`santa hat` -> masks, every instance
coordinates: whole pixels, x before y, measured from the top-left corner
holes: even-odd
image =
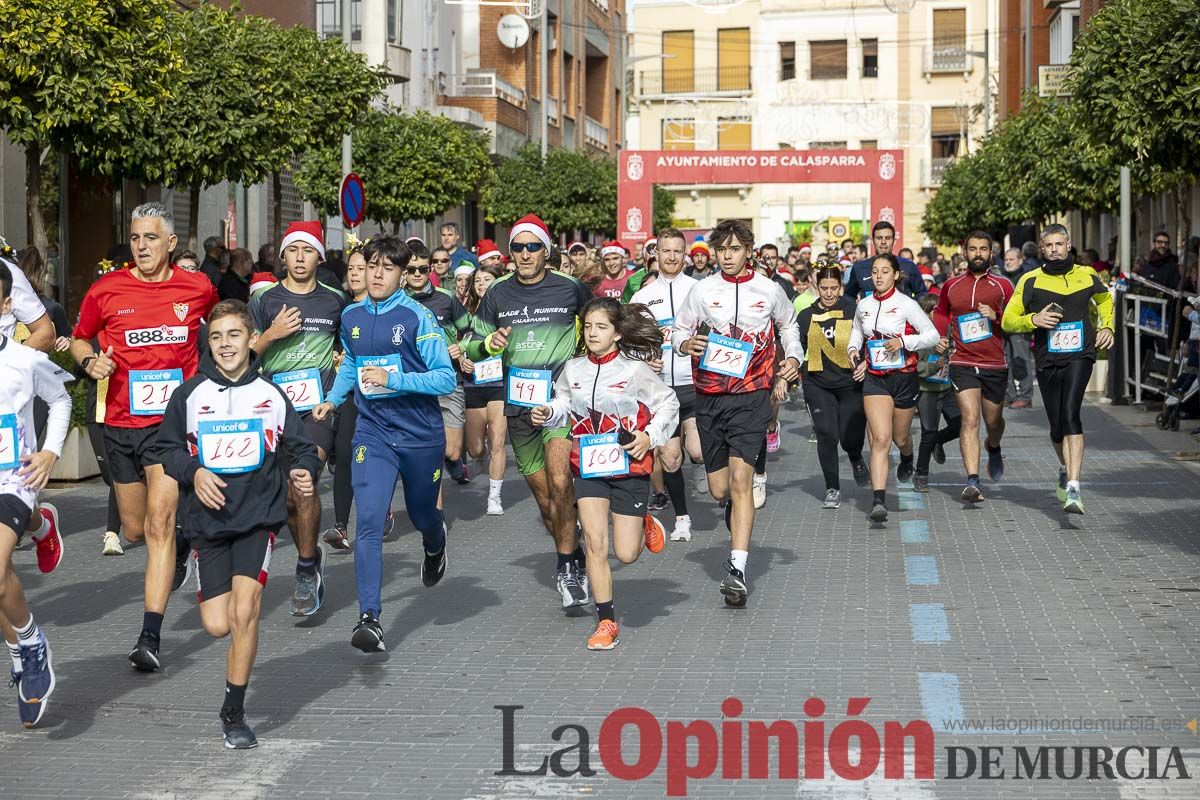
[[[309,244],[317,250],[323,261],[325,257],[325,250],[323,242],[323,235],[320,220],[292,222],[288,227],[282,239],[279,253],[282,257],[283,252],[290,244],[298,242]]]
[[[587,245],[583,242],[579,241],[573,241],[568,247],[566,252],[571,253],[577,249],[581,249],[586,253],[587,249]]]
[[[494,241],[490,239],[482,239],[477,242],[476,249],[476,254],[479,261],[482,262],[487,259],[500,257],[501,253],[498,247]]]
[[[711,255],[711,251],[709,246],[704,240],[697,240],[692,246],[689,252],[689,254],[694,256],[698,251],[706,254]]]
[[[420,236],[415,235],[408,237],[405,241],[406,244],[411,244],[415,242],[425,245],[424,240]]]
[[[624,257],[627,252],[623,246],[618,241],[608,241],[603,244],[601,250],[601,256],[603,257],[612,254],[619,255]]]
[[[802,243],[798,251],[802,253],[808,251],[809,253],[813,252],[810,243],[806,242]]]
[[[469,262],[463,261],[454,269],[454,278],[473,274],[477,269]],[[499,256],[498,250],[494,255]]]
[[[645,242],[643,246],[643,251],[652,248],[657,248],[657,237],[652,237]]]
[[[934,281],[934,277],[931,268],[925,265],[919,265],[918,268],[923,280],[930,282]]]
[[[510,231],[509,240],[510,247],[517,235],[524,233],[531,233],[539,239],[548,251],[552,244],[548,228],[540,218],[534,214],[528,214],[517,221]]]
[[[274,274],[270,272],[254,272],[251,277],[249,289],[250,294],[253,295],[264,289],[269,288],[277,283],[278,281]]]

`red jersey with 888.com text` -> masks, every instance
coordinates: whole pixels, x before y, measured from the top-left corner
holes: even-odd
[[[172,275],[165,282],[151,283],[139,280],[128,267],[106,274],[90,287],[83,300],[73,336],[85,340],[97,339],[100,353],[112,346],[117,369],[108,380],[105,424],[120,428],[146,428],[159,423],[171,390],[196,373],[199,355],[198,347],[200,326],[218,300],[216,289],[204,274],[189,272],[172,265]],[[134,381],[135,407],[131,408],[130,371],[139,379]]]

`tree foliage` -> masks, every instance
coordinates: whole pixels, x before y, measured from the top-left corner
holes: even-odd
[[[448,209],[463,203],[480,187],[490,180],[492,173],[488,133],[471,131],[446,118],[422,111],[403,115],[374,110],[352,132],[352,160],[355,170],[363,180],[366,194],[366,216],[378,222],[396,225],[408,220],[431,220]],[[314,149],[304,156],[294,179],[303,196],[325,214],[332,216],[338,214],[338,192],[342,177],[340,140],[337,145]]]

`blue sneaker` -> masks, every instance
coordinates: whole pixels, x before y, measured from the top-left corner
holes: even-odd
[[[322,606],[326,591],[323,576],[326,557],[326,552],[324,547],[318,543],[317,549],[315,571],[311,573],[297,571],[296,576],[296,588],[290,602],[289,612],[292,616],[305,617],[315,615]]]
[[[985,442],[988,457],[987,462],[987,469],[989,477],[993,480],[997,482],[1001,480],[1004,474],[1004,466],[1001,447],[994,448],[987,447]]]
[[[969,478],[965,487],[962,493],[962,498],[965,502],[976,503],[984,500],[980,482],[978,478]]]
[[[244,712],[228,713],[223,711],[221,717],[224,746],[228,749],[252,749],[258,747],[258,741],[253,731],[245,721]]]
[[[42,717],[48,704],[48,700],[56,685],[56,678],[53,670],[50,648],[42,630],[37,627],[38,640],[36,644],[28,646],[19,646],[22,665],[22,671],[19,676],[18,691],[22,723],[28,728],[34,727]]]

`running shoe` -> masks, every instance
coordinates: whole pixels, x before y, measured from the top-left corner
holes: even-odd
[[[459,484],[464,484],[468,483],[470,479],[467,465],[464,459],[461,458],[454,462],[446,461],[447,471],[455,482]]]
[[[840,491],[836,489],[828,489],[826,493],[822,506],[823,509],[836,509],[840,508],[841,500],[840,495]]]
[[[195,568],[192,550],[186,538],[177,527],[175,542],[176,551],[175,558],[175,566],[171,589],[172,592],[176,591],[184,585],[192,575]]]
[[[1014,409],[1027,409],[1032,407],[1031,401],[1027,399],[1017,399],[1012,402],[1013,403],[1009,406]]]
[[[906,483],[910,481],[915,470],[914,464],[912,459],[907,459],[901,458],[897,468],[896,476],[899,483]]]
[[[1067,475],[1065,470],[1060,470],[1056,490],[1056,496],[1060,503],[1065,503],[1067,498]]]
[[[734,567],[732,560],[726,560],[724,566],[727,574],[720,583],[719,590],[725,597],[726,605],[739,608],[746,606],[748,594],[748,587],[744,572]]]
[[[696,493],[702,495],[709,493],[708,481],[706,467],[702,464],[693,464],[693,486]]]
[[[130,653],[128,657],[134,669],[144,672],[151,672],[156,671],[161,667],[158,655],[160,646],[160,636],[148,631],[142,631],[134,648]]]
[[[488,515],[498,516],[505,514],[500,496],[495,494],[489,494],[486,513]]]
[[[869,514],[869,520],[874,523],[881,523],[886,522],[888,515],[887,507],[882,503],[874,503]]]
[[[675,519],[675,527],[670,536],[670,541],[677,541],[690,542],[692,536],[690,515],[681,515]]]
[[[446,549],[444,545],[442,550],[436,553],[425,552],[421,567],[421,575],[422,583],[427,587],[435,586],[444,576],[447,563]]]
[[[934,462],[940,465],[946,464],[946,456],[943,443],[937,442],[934,447],[932,455]]]
[[[1081,491],[1077,488],[1068,488],[1066,491],[1066,497],[1063,504],[1063,511],[1067,513],[1077,514],[1081,515],[1085,513],[1081,497]]]
[[[862,487],[868,486],[870,482],[870,477],[868,465],[864,459],[860,458],[851,462],[853,476],[857,486]]]
[[[1004,474],[1004,466],[1002,453],[1002,449],[998,447],[993,449],[985,445],[988,454],[987,465],[987,469],[989,476],[992,480],[997,482],[1001,480]]]
[[[776,431],[768,431],[766,438],[766,448],[768,453],[771,454],[777,453],[780,449],[780,435],[777,429]]]
[[[360,620],[353,630],[351,641],[352,646],[366,653],[385,652],[385,648],[382,628],[376,616],[369,612],[363,612],[360,616]]]
[[[578,564],[572,562],[568,562],[558,569],[556,579],[557,588],[562,598],[562,608],[582,607],[588,603],[588,593],[581,583]]]
[[[31,537],[35,543],[39,571],[44,574],[52,572],[58,567],[63,555],[63,542],[59,532],[58,511],[54,506],[48,503],[41,503],[38,511],[42,519],[48,523],[49,531],[40,539],[36,536]]]
[[[308,617],[316,614],[322,606],[326,591],[323,576],[323,572],[325,564],[325,548],[319,544],[317,549],[315,570],[311,572],[303,571],[296,571],[296,587],[290,602],[289,612],[292,616],[301,617]]]
[[[102,556],[120,556],[124,555],[120,534],[113,531],[106,531],[103,538]]]
[[[659,553],[665,548],[665,528],[659,520],[650,514],[645,514],[643,521],[644,538],[646,549],[653,553]]]
[[[765,504],[767,496],[767,475],[755,475],[753,478],[752,492],[754,507],[756,509],[761,509]]]
[[[32,708],[22,709],[22,721],[26,728],[33,727],[41,718],[48,704],[48,699],[53,692],[56,684],[55,674],[53,668],[50,648],[41,628],[36,627],[37,643],[27,646],[19,646],[22,668],[18,688],[19,701]]]
[[[647,506],[649,510],[656,511],[665,509],[669,502],[669,495],[664,492],[653,492]]]
[[[222,710],[221,717],[224,745],[228,749],[251,749],[258,746],[258,742],[253,731],[245,721],[244,712],[229,713]]]
[[[21,697],[18,690],[17,701],[20,721],[24,727],[29,728],[34,726],[39,719],[45,708],[39,704],[33,704],[25,702]],[[10,665],[10,677],[9,688],[19,687],[21,678],[21,673],[16,671]]]
[[[808,441],[809,443],[814,444],[818,442],[817,436],[815,432],[809,434]]]
[[[984,496],[981,490],[980,481],[976,478],[971,478],[967,483],[962,492],[961,496],[964,502],[977,503],[984,500]]]
[[[395,527],[395,518],[393,512],[389,510],[386,516],[382,532],[382,536],[385,538],[392,534]]]
[[[348,532],[346,526],[340,524],[336,524],[323,534],[323,540],[336,552],[347,552],[351,550],[352,546],[348,538]]]
[[[928,493],[929,489],[929,476],[928,472],[915,471],[912,477],[912,487],[915,492],[924,493]]]
[[[600,620],[594,633],[588,640],[587,644],[588,650],[610,650],[616,647],[619,642],[619,626],[615,621],[607,620]]]

